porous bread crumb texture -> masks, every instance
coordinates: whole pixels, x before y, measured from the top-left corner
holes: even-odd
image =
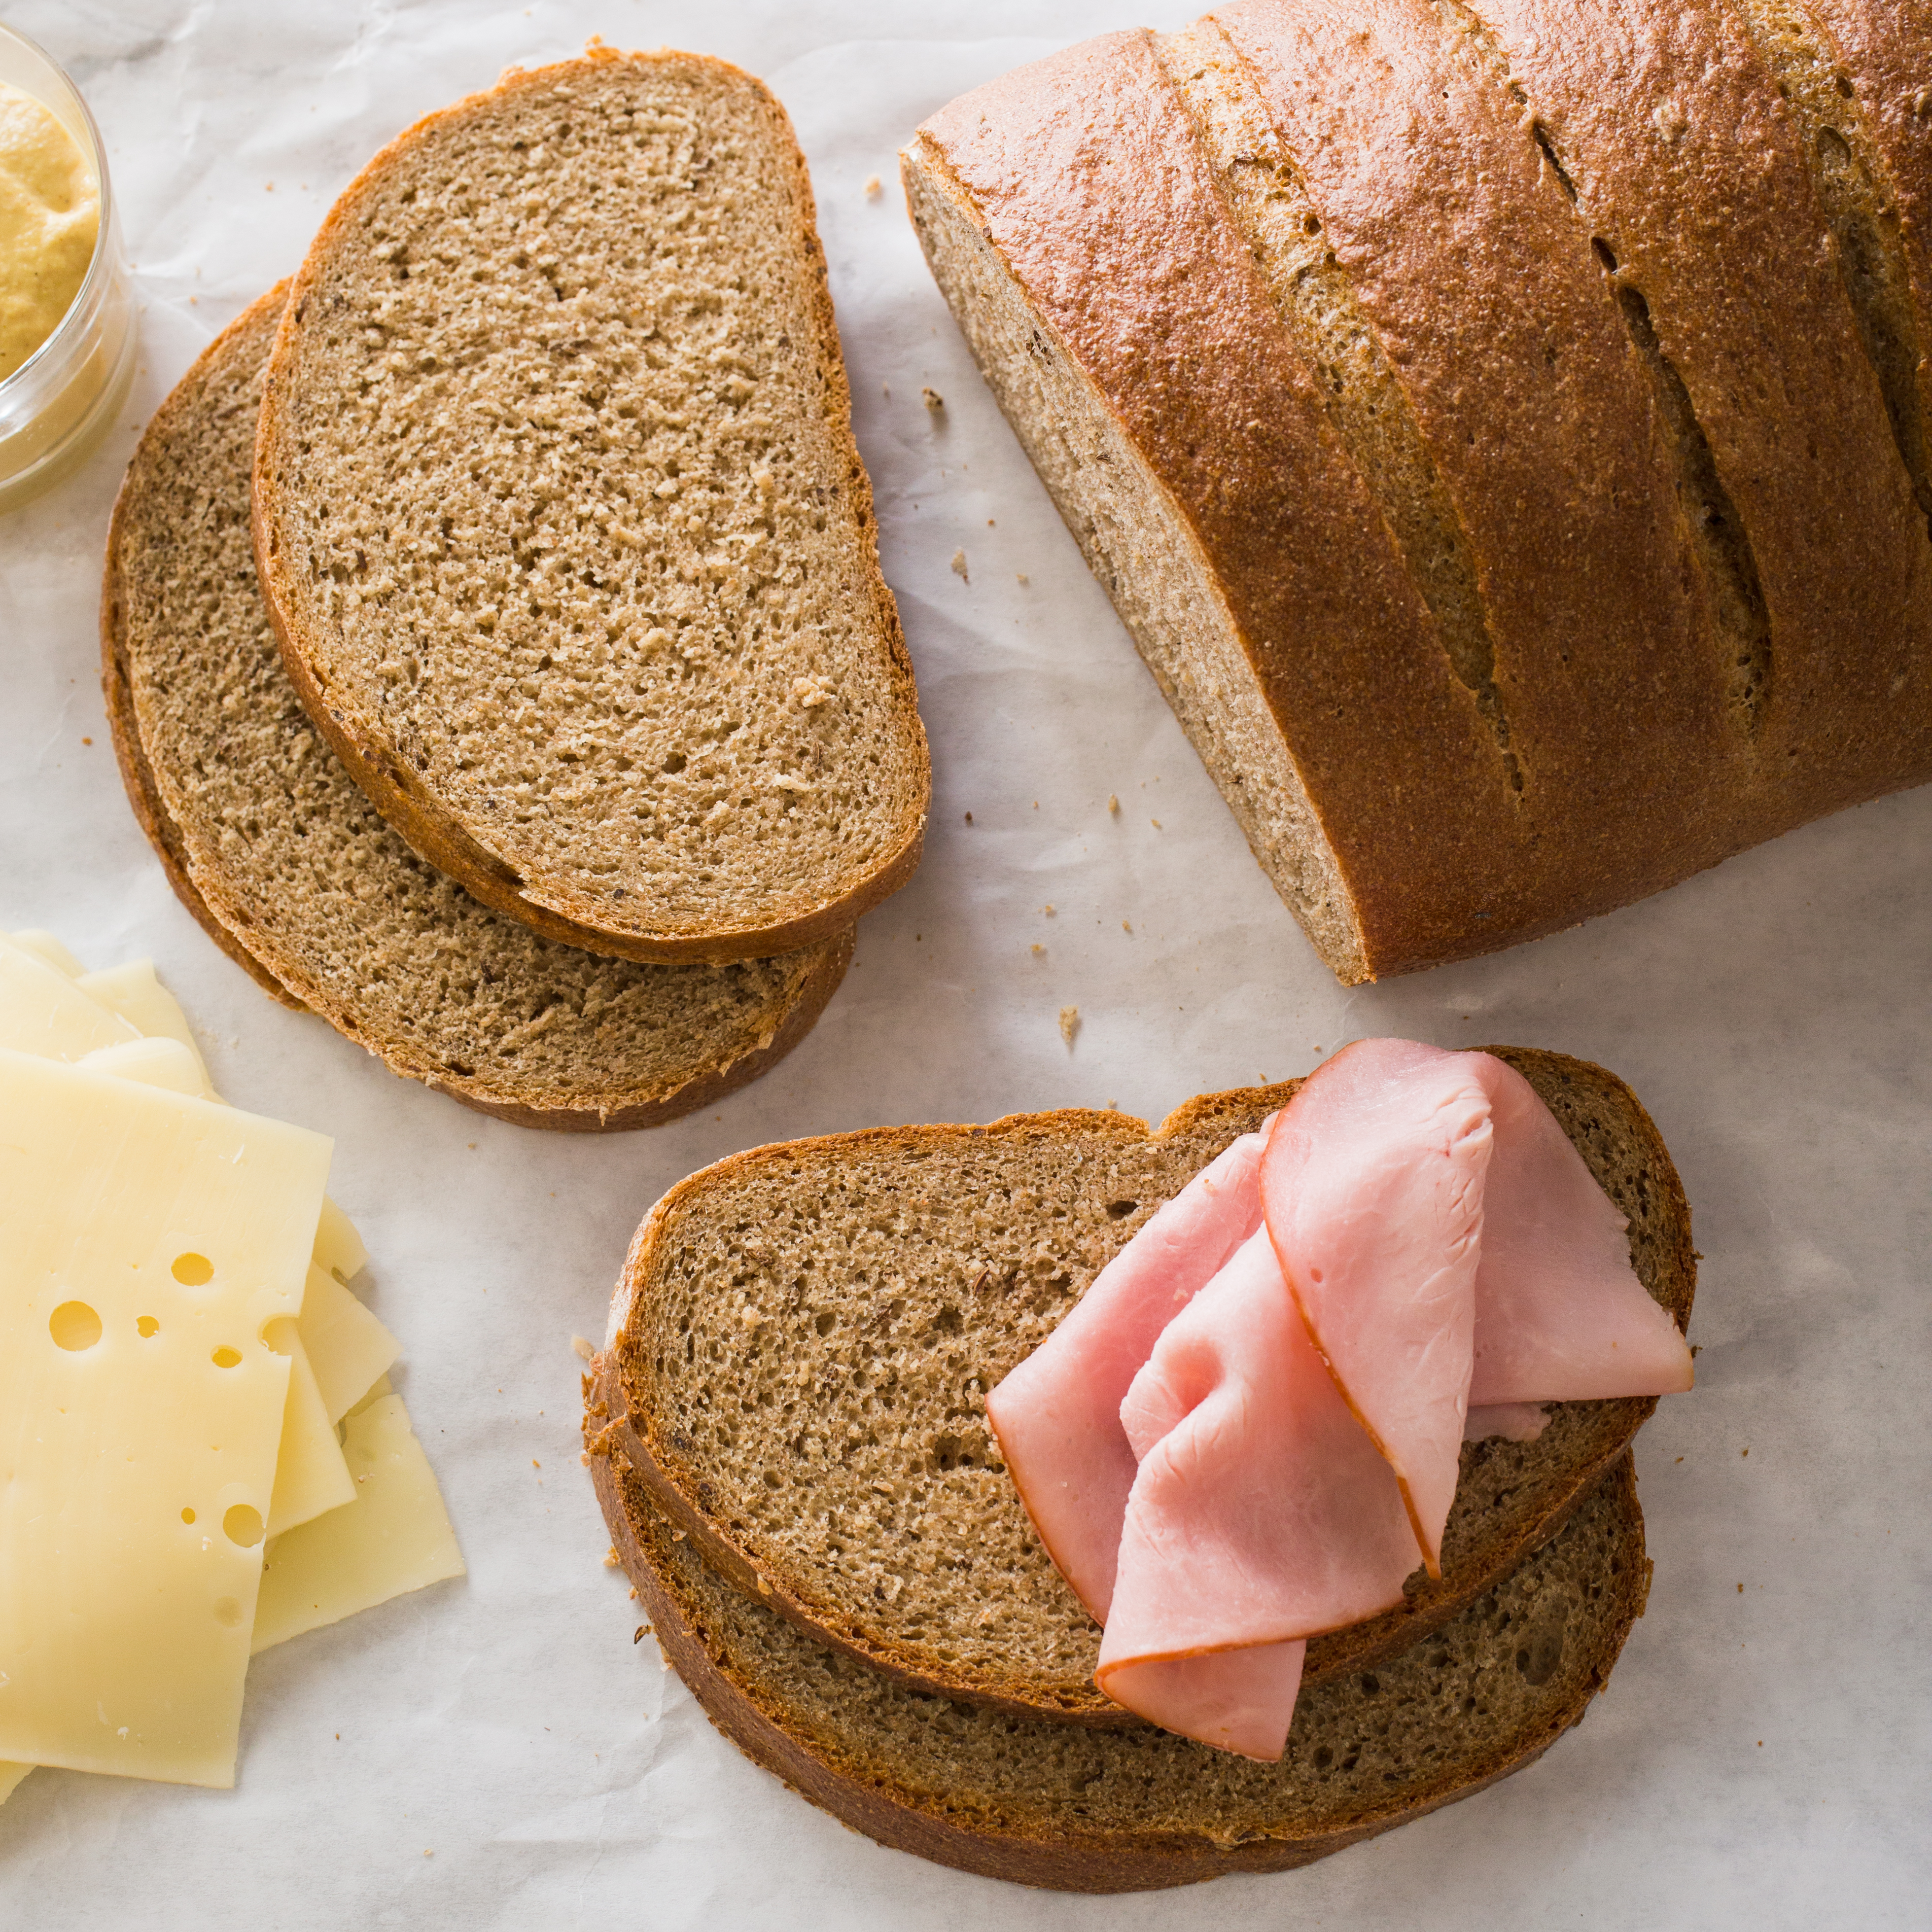
[[[607,1512],[653,1610],[658,1633],[728,1735],[821,1804],[871,1835],[970,1869],[1073,1890],[1120,1891],[1300,1864],[1468,1793],[1529,1761],[1580,1719],[1604,1683],[1647,1594],[1650,1576],[1633,1469],[1626,1454],[1599,1483],[1558,1534],[1446,1625],[1378,1666],[1304,1690],[1281,1762],[1264,1766],[1137,1723],[1108,1731],[1000,1712],[910,1691],[734,1590],[668,1530],[634,1479],[604,1483]]]
[[[286,676],[256,580],[249,532],[249,471],[262,371],[283,304],[279,290],[257,302],[210,349],[159,411],[133,461],[117,511],[104,611],[111,704],[136,800],[198,910],[248,964],[407,1075],[432,1081],[471,1102],[554,1125],[630,1124],[643,1108],[669,1115],[723,1090],[718,1082],[810,1022],[843,970],[843,944],[724,967],[640,965],[557,945],[484,908],[414,854],[378,815],[313,727]]]
[[[1046,1339],[1104,1265],[1166,1198],[1293,1093],[1293,1083],[1196,1102],[1158,1138],[1120,1114],[1031,1115],[989,1129],[910,1129],[759,1149],[694,1179],[646,1225],[626,1274],[631,1296],[617,1354],[632,1425],[664,1480],[696,1512],[694,1526],[770,1580],[782,1600],[821,1631],[928,1686],[1108,1724],[1121,1714],[1091,1683],[1101,1635],[1041,1545],[989,1432],[985,1394]],[[1648,1399],[1558,1405],[1538,1442],[1466,1444],[1460,1488],[1445,1532],[1443,1582],[1412,1577],[1404,1607],[1310,1646],[1310,1680],[1387,1651],[1449,1612],[1554,1526],[1655,1406]],[[1615,1077],[1562,1056],[1501,1049],[1535,1084],[1632,1226],[1633,1261],[1649,1292],[1684,1320],[1692,1292],[1688,1210],[1655,1130]]]
[[[516,874],[523,898],[622,944],[741,939],[804,920],[847,924],[923,824],[928,767],[908,662],[878,565],[869,486],[859,461],[803,164],[782,110],[757,82],[717,62],[669,55],[592,58],[518,76],[406,134],[344,196],[303,269],[274,368],[256,492],[286,640],[320,688],[331,724],[380,770],[402,773],[423,808]]]
[[[1234,813],[1256,856],[1329,968],[1348,984],[1368,977],[1360,933],[1339,863],[1305,790],[1211,566],[1181,512],[1057,332],[1040,317],[970,213],[932,165],[914,166],[910,150],[903,176],[908,206],[934,274],[988,382],[1094,572],[1107,590],[1142,658]]]

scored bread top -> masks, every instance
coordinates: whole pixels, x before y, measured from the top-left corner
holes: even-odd
[[[1125,1719],[1090,1682],[1101,1635],[1040,1543],[986,1424],[985,1394],[1044,1340],[1092,1279],[1163,1200],[1294,1092],[1294,1083],[1204,1097],[1178,1111],[1156,1134],[1120,1114],[1073,1112],[1014,1117],[986,1127],[906,1127],[787,1143],[734,1156],[672,1189],[640,1228],[613,1304],[612,1330],[588,1398],[587,1442],[628,1462],[672,1518],[735,1582],[878,1668],[942,1693],[1106,1724]],[[1310,1645],[1310,1682],[1362,1664],[1450,1614],[1552,1529],[1654,1408],[1654,1399],[1558,1404],[1538,1442],[1467,1444],[1438,1585],[1417,1573],[1401,1607]],[[1494,1048],[1530,1079],[1630,1224],[1633,1261],[1648,1290],[1682,1323],[1695,1288],[1687,1204],[1660,1138],[1630,1090],[1605,1070],[1556,1053]]]
[[[1652,1573],[1628,1453],[1598,1480],[1562,1530],[1450,1621],[1382,1664],[1303,1689],[1282,1761],[1262,1764],[1135,1722],[1110,1730],[975,1707],[914,1691],[814,1638],[717,1574],[658,1510],[649,1490],[605,1456],[593,1458],[592,1477],[612,1538],[660,1647],[719,1728],[756,1761],[850,1826],[885,1844],[970,1872],[1066,1891],[1119,1893],[1301,1865],[1478,1790],[1530,1762],[1585,1714],[1645,1606]]]
[[[940,109],[902,154],[910,207],[933,270],[1004,410],[1270,876],[1337,976],[1352,982],[1496,950],[1610,910],[1827,812],[1932,777],[1932,550],[1922,511],[1932,507],[1923,229],[1912,195],[1932,182],[1932,123],[1904,81],[1931,52],[1921,12],[1882,0],[1589,0],[1233,1],[1178,34],[1108,34],[1022,68]],[[1338,644],[1328,628],[1378,544],[1395,553],[1397,596],[1365,597]],[[1444,677],[1464,700],[1452,730],[1418,727]],[[1170,184],[1199,178],[1182,220]]]
[[[653,1125],[703,1105],[762,1071],[803,1035],[839,982],[850,950],[849,934],[776,958],[720,966],[650,965],[606,958],[556,944],[485,908],[417,856],[384,823],[315,730],[286,680],[256,578],[249,534],[249,476],[262,377],[286,296],[286,284],[265,295],[210,345],[155,414],[128,469],[110,530],[102,604],[104,676],[110,718],[129,796],[180,897],[217,941],[278,998],[313,1010],[393,1067],[483,1111],[527,1125],[586,1130]]]
[[[375,803],[416,849],[488,903],[554,938],[635,958],[719,960],[766,955],[834,934],[905,880],[918,860],[930,780],[910,665],[878,560],[871,490],[857,453],[806,167],[783,110],[758,82],[718,61],[593,50],[583,58],[524,73],[423,121],[377,156],[336,203],[296,278],[268,374],[254,480],[258,562],[291,676],[316,722]]]

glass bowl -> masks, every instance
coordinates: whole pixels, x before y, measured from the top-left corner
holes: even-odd
[[[85,101],[56,62],[34,43],[16,31],[0,25],[0,79],[38,100],[64,125],[95,172],[101,204],[98,238],[82,285],[55,329],[21,366],[0,382],[0,513],[14,508],[67,475],[85,456],[114,417],[127,393],[135,363],[136,319],[103,144]]]

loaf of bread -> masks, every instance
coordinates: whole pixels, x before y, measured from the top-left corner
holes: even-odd
[[[379,816],[311,724],[286,677],[256,578],[250,544],[249,481],[262,374],[286,298],[286,284],[261,298],[209,346],[155,414],[130,465],[110,528],[103,597],[104,677],[110,718],[129,796],[178,895],[216,941],[278,999],[314,1010],[394,1068],[483,1111],[529,1126],[589,1130],[650,1126],[698,1108],[754,1076],[803,1036],[840,981],[851,950],[849,932],[776,958],[717,966],[635,964],[559,944],[486,908],[416,856]]]
[[[927,122],[902,158],[910,206],[934,272],[997,397],[1270,876],[1337,976],[1351,982],[1498,949],[1609,910],[1826,812],[1932,778],[1932,27],[1922,9],[1874,0],[1238,0],[1174,35],[1121,32],[1083,44],[962,97]]]
[[[257,564],[291,677],[316,724],[379,809],[419,853],[487,904],[555,939],[615,956],[656,962],[748,959],[832,939],[909,877],[920,852],[930,777],[910,661],[878,564],[871,490],[857,453],[806,167],[783,110],[757,80],[715,59],[593,49],[584,58],[524,73],[420,122],[376,156],[335,204],[295,280],[268,375],[254,481]]]
[[[611,1336],[598,1366],[587,1432],[592,1448],[619,1453],[658,1507],[724,1576],[826,1641],[919,1690],[1108,1726],[1132,1721],[1093,1683],[1102,1634],[1042,1546],[987,1425],[985,1395],[1040,1346],[1132,1234],[1231,1142],[1288,1102],[1300,1082],[1197,1098],[1154,1132],[1115,1112],[1022,1114],[983,1127],[914,1126],[795,1141],[731,1156],[674,1186],[640,1228],[614,1304]],[[1364,1667],[1458,1613],[1555,1531],[1655,1408],[1654,1397],[1558,1403],[1537,1440],[1467,1442],[1438,1582],[1418,1570],[1399,1608],[1310,1642],[1303,1680],[1312,1684]],[[1667,1150],[1636,1096],[1608,1071],[1558,1053],[1496,1047],[1533,1084],[1629,1224],[1633,1263],[1649,1293],[1684,1325],[1695,1292],[1689,1210]]]

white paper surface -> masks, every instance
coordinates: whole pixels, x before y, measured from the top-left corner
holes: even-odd
[[[508,6],[400,0],[26,0],[6,16],[69,64],[104,128],[145,310],[142,368],[124,422],[81,476],[0,527],[0,923],[51,928],[92,967],[149,952],[195,1021],[223,1094],[335,1136],[332,1185],[374,1257],[359,1286],[404,1346],[398,1380],[444,1487],[471,1574],[263,1655],[250,1672],[238,1790],[224,1794],[39,1771],[0,1810],[0,1924],[43,1928],[566,1928],[1384,1926],[1469,1928],[1922,1926],[1932,1911],[1928,1364],[1932,1202],[1932,790],[1841,814],[1623,914],[1500,958],[1347,994],[1333,984],[1266,884],[978,380],[904,221],[893,156],[922,113],[1027,57],[1112,26],[1179,26],[1193,6],[754,0]],[[574,1334],[596,1336],[629,1232],[664,1186],[725,1152],[807,1132],[1111,1101],[1154,1118],[1195,1092],[1301,1072],[1346,1039],[1372,1033],[1550,1046],[1604,1062],[1630,1079],[1663,1127],[1691,1194],[1700,1249],[1699,1391],[1664,1404],[1638,1448],[1655,1587],[1608,1693],[1539,1765],[1492,1791],[1302,1872],[1122,1900],[1066,1899],[947,1872],[853,1835],[740,1757],[644,1644],[581,1467]],[[934,754],[934,817],[922,871],[861,929],[856,966],[813,1036],[770,1076],[695,1120],[604,1142],[529,1132],[466,1113],[262,995],[177,905],[122,795],[98,695],[95,609],[108,509],[138,426],[211,334],[298,260],[331,198],[376,148],[418,114],[490,82],[504,64],[565,56],[591,35],[718,52],[764,75],[791,112],[812,166],[857,414]],[[1070,1054],[1056,1023],[1068,1004],[1082,1017]]]

